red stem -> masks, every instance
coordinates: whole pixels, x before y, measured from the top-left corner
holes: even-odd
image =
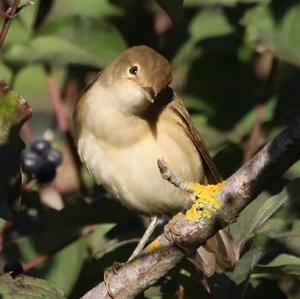
[[[58,85],[53,75],[52,71],[50,67],[46,67],[47,79],[48,86],[50,94],[54,112],[58,123],[58,125],[61,131],[66,132],[67,132],[69,127],[68,123],[68,119],[64,110],[64,108],[62,102]]]
[[[31,142],[33,138],[33,133],[30,126],[29,125],[27,121],[22,127],[22,132],[29,143],[30,142]]]
[[[20,0],[14,0],[11,5],[5,13],[4,12],[5,17],[2,28],[0,32],[0,47],[3,45],[4,41],[10,26],[13,19],[18,9],[19,4]]]
[[[74,236],[67,240],[61,244],[60,244],[55,248],[45,253],[38,256],[32,260],[28,262],[22,264],[24,272],[25,272],[38,265],[42,263],[46,260],[54,255],[69,245],[81,238],[88,235],[94,231],[95,227],[94,225],[91,225],[84,228],[78,233]]]

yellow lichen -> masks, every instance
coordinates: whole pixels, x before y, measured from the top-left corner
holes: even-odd
[[[192,183],[188,184],[186,190],[192,193],[196,197],[195,202],[191,208],[186,212],[186,219],[193,221],[198,222],[202,219],[206,218],[207,219],[211,218],[219,209],[221,205],[219,198],[218,200],[218,195],[224,186],[225,182],[223,182],[213,185],[202,185],[198,183]]]
[[[146,247],[145,252],[147,253],[151,253],[156,250],[160,250],[161,249],[160,238],[161,237],[158,237],[154,240]]]

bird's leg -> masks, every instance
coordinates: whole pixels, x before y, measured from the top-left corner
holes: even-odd
[[[152,216],[151,219],[150,223],[143,236],[139,242],[137,246],[131,255],[128,260],[128,262],[135,258],[136,257],[141,253],[150,237],[157,226],[159,218],[156,216]]]
[[[129,258],[127,262],[131,261],[141,253],[145,246],[145,245],[150,237],[157,226],[159,218],[156,216],[152,217],[150,223],[143,236],[139,242],[137,246]],[[118,270],[122,264],[120,263],[113,263],[113,265],[105,270],[104,275],[104,280],[108,294],[109,294],[110,298],[114,298],[110,288],[110,284],[112,277],[118,273]]]

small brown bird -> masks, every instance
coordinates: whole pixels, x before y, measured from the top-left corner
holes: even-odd
[[[152,220],[143,238],[134,252],[130,259],[140,253],[150,235],[156,226],[158,218],[163,214],[172,214],[187,209],[192,203],[191,195],[178,189],[161,178],[157,163],[158,158],[164,158],[172,170],[178,177],[190,182],[217,183],[221,178],[197,130],[193,124],[187,111],[182,102],[169,85],[172,80],[172,67],[166,59],[154,50],[146,46],[136,46],[125,51],[105,68],[79,98],[74,114],[74,135],[80,157],[97,183],[102,185],[125,205],[138,212],[152,217]],[[216,271],[221,271],[232,266],[234,259],[234,255],[229,240],[223,230],[210,239],[205,246],[198,249],[200,265],[206,275],[211,275]]]

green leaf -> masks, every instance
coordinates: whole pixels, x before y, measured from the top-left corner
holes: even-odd
[[[67,206],[58,214],[54,221],[49,224],[48,230],[53,232],[59,230],[61,234],[72,229],[91,224],[102,223],[113,223],[126,221],[130,220],[135,219],[135,215],[129,210],[124,207],[119,203],[113,200],[107,200],[103,199],[92,203],[88,203],[83,200],[78,200],[74,203]],[[81,211],[85,211],[84,213]]]
[[[50,36],[43,36],[41,37],[37,37],[26,44],[17,44],[12,47],[3,55],[4,60],[14,65],[21,66],[28,64],[39,63],[48,63],[52,65],[61,65],[73,63],[98,67],[104,66],[104,61],[95,55],[88,53],[85,49],[62,38]]]
[[[299,184],[299,180],[295,180],[289,184],[278,194],[274,196],[270,197],[265,193],[262,194],[245,208],[241,213],[236,223],[230,225],[230,230],[234,239],[234,243],[235,243],[238,249],[241,249],[248,239],[250,239],[267,220],[285,203],[287,202],[290,196],[288,189],[292,185]]]
[[[240,3],[246,3],[244,4],[250,3],[248,4],[255,3],[267,3],[271,0],[185,0],[185,6],[194,6],[213,5],[217,5],[232,6],[236,5]]]
[[[297,255],[300,255],[300,222],[299,220],[295,220],[293,224],[291,229],[287,232],[282,233],[277,236],[277,240],[281,243],[291,252]]]
[[[189,38],[181,47],[173,60],[174,64],[178,64],[179,65],[186,61],[190,60],[194,57],[196,57],[200,54],[200,50],[196,46],[197,43],[207,39],[222,37],[234,33],[235,29],[226,16],[222,10],[218,9],[203,9],[198,12],[193,18],[188,28]]]
[[[52,257],[47,260],[44,270],[44,275],[42,275],[46,280],[57,286],[63,290],[66,294],[70,293],[76,282],[87,254],[87,241],[84,237],[75,242],[61,250],[56,254]]]
[[[3,299],[32,299],[36,298],[59,299],[63,299],[65,298],[62,291],[57,288],[44,280],[24,275],[20,275],[13,279],[10,274],[5,274],[0,276],[0,297]]]
[[[279,217],[274,218],[270,219],[263,224],[257,231],[258,234],[263,234],[271,238],[277,238],[278,234],[282,233],[286,228],[287,224],[286,220],[283,219]]]
[[[113,59],[118,55],[126,48],[126,44],[123,38],[116,28],[107,22],[91,18],[66,17],[56,19],[39,29],[39,36],[51,36],[68,41],[84,50],[91,55],[96,56],[94,66],[102,67]]]
[[[107,0],[83,0],[85,1],[79,0],[66,0],[62,1],[55,1],[54,5],[52,9],[52,19],[63,16],[72,16],[77,15],[75,16],[91,17],[95,17],[99,19],[119,16],[123,14],[123,12],[120,7],[114,5],[111,1]]]
[[[223,11],[219,9],[207,9],[199,11],[193,19],[189,27],[189,33],[193,41],[199,41],[204,39],[209,38],[217,37],[230,34],[234,32],[234,27],[227,18]]]
[[[300,258],[292,255],[286,254],[281,254],[278,256],[273,260],[269,263],[265,265],[257,265],[255,270],[259,273],[254,275],[256,276],[254,277],[267,277],[273,274],[277,276],[283,273],[286,274],[300,276]]]
[[[257,263],[263,255],[266,252],[262,249],[264,248],[257,247],[253,248],[252,248],[245,253],[238,262],[235,267],[232,273],[227,273],[227,277],[228,275],[237,285],[248,279],[254,268]]]
[[[5,39],[4,47],[6,48],[16,43],[25,42],[27,42],[29,39],[31,34],[31,30],[29,26],[24,25],[24,24],[18,16],[13,22],[12,22],[7,35]]]
[[[0,178],[0,217],[8,219],[12,216],[8,205],[13,206],[18,200],[20,195],[21,181],[20,166],[19,161],[21,153],[24,147],[24,145],[19,136],[19,130],[24,122],[31,116],[31,109],[25,99],[20,96],[9,88],[10,87],[0,80],[0,163],[1,167]]]
[[[244,21],[250,41],[256,44],[259,49],[272,51],[276,57],[284,61],[295,65],[300,66],[300,36],[299,32],[300,26],[300,5],[298,1],[295,1],[293,6],[290,1],[274,1],[269,5],[261,5],[247,11]]]

